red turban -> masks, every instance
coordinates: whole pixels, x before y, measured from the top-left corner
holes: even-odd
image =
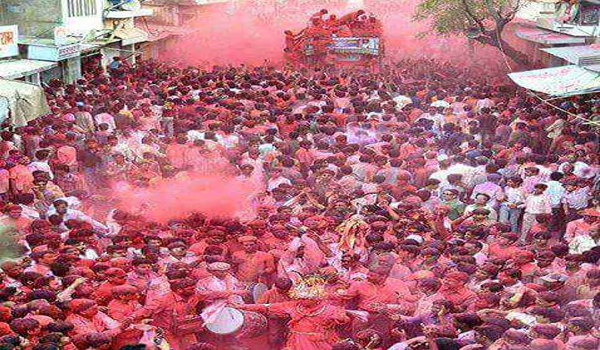
[[[446,280],[453,280],[463,282],[467,282],[469,277],[467,276],[469,275],[463,272],[455,271],[456,272],[451,272],[445,275],[444,278]]]
[[[138,292],[137,288],[133,286],[128,284],[123,284],[125,285],[121,285],[113,287],[111,291],[113,295],[117,295],[134,294]]]
[[[85,299],[81,298],[83,299],[73,299],[69,304],[70,309],[74,312],[78,313],[87,309],[97,304],[96,303],[95,301],[90,299]]]

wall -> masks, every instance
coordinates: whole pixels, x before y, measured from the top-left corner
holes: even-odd
[[[106,46],[101,49],[102,57],[102,66],[106,69],[107,66],[112,62],[114,57],[119,57],[121,56],[120,45],[119,43],[114,43]]]
[[[62,69],[62,73],[63,81],[68,84],[75,83],[81,76],[81,56],[76,57],[61,61],[60,65]]]
[[[53,29],[56,25],[60,25],[62,21],[62,7],[61,0],[1,0],[0,5],[4,14],[0,19],[4,22],[0,24],[19,24],[19,34],[32,37],[43,38],[53,38]]]
[[[164,25],[180,26],[179,15],[179,6],[164,5],[152,4],[143,4],[143,8],[152,9],[153,11],[153,15],[145,19],[149,22]]]
[[[63,15],[65,19],[65,25],[68,29],[69,33],[84,36],[90,31],[94,29],[99,30],[104,28],[102,16],[102,13],[104,9],[105,1],[103,0],[85,0],[95,5],[96,12],[92,15],[86,16],[80,16],[70,17],[68,14],[68,1],[77,1],[75,0],[63,0]]]
[[[104,0],[86,0],[82,1],[74,0],[0,0],[0,24],[19,24],[20,35],[46,39],[53,38],[53,30],[55,26],[66,26],[70,34],[84,35],[93,29],[103,29],[102,12],[104,8]],[[79,4],[79,6],[84,3],[96,9],[94,15],[69,16],[69,5]]]
[[[52,69],[41,72],[41,81],[45,83],[49,83],[51,81],[49,80],[57,79],[62,80],[63,76],[63,72],[62,67],[58,66],[53,68]]]

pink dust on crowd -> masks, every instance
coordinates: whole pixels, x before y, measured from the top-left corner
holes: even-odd
[[[181,38],[173,49],[179,62],[186,65],[199,65],[207,68],[216,64],[261,64],[266,60],[272,63],[282,62],[284,44],[283,31],[290,30],[296,33],[305,27],[311,15],[324,8],[339,17],[355,9],[349,1],[331,0],[310,1],[306,0],[288,0],[284,2],[273,0],[241,0],[233,2],[205,7],[197,18],[188,23],[196,31]],[[457,37],[418,36],[428,31],[428,23],[412,21],[417,0],[398,1],[394,0],[366,0],[363,5],[365,10],[376,15],[382,21],[384,28],[387,57],[395,59],[425,57],[465,64],[487,60],[498,62],[499,56],[493,49],[482,47],[478,44],[469,45],[466,39]],[[165,60],[173,60],[173,56],[168,56]]]
[[[176,59],[179,64],[199,66],[208,69],[213,65],[236,64],[261,64],[266,61],[276,63],[281,62],[284,43],[283,32],[287,29],[297,33],[304,28],[310,16],[324,8],[339,17],[358,8],[350,6],[348,1],[332,0],[289,0],[284,3],[276,0],[241,0],[220,4],[203,6],[200,15],[189,23],[196,31],[181,38],[170,51],[178,54],[163,58],[169,61]],[[209,217],[244,217],[250,219],[255,211],[248,199],[260,189],[256,186],[250,186],[221,170],[210,170],[191,174],[184,178],[168,179],[144,189],[124,184],[115,185],[115,196],[122,204],[122,209],[130,210],[134,208],[150,220],[161,222],[184,217],[193,212],[201,212]],[[415,1],[368,0],[364,2],[364,10],[375,15],[383,22],[387,56],[393,59],[424,57],[435,58],[439,60],[464,63],[468,61],[480,64],[484,58],[498,62],[498,56],[483,48],[470,48],[465,39],[454,37],[447,38],[430,36],[421,37],[417,34],[428,31],[427,23],[413,21]]]
[[[183,219],[193,213],[201,213],[208,218],[216,218],[227,219],[231,218],[252,219],[255,214],[255,209],[250,199],[261,189],[255,183],[235,177],[232,172],[221,169],[214,169],[205,171],[185,172],[174,178],[165,178],[145,188],[135,187],[127,183],[116,183],[113,187],[113,198],[117,199],[120,209],[141,215],[149,220],[162,223],[166,223],[171,220]]]

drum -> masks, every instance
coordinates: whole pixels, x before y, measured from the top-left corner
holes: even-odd
[[[244,319],[243,321],[243,325],[237,335],[238,338],[253,338],[259,336],[263,334],[267,331],[268,326],[268,322],[267,318],[263,315],[259,313],[247,311],[243,311],[243,315]]]
[[[244,314],[240,311],[236,309],[229,307],[225,307],[217,316],[214,321],[205,325],[206,329],[213,333],[220,335],[226,335],[234,333],[240,329],[244,323],[245,319]]]
[[[268,290],[268,288],[266,284],[258,282],[259,283],[252,283],[249,288],[250,294],[252,298],[252,303],[258,303],[259,298]]]

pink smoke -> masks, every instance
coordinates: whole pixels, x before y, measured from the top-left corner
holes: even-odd
[[[251,201],[253,196],[258,192],[259,186],[233,176],[216,173],[189,173],[184,176],[173,178],[166,178],[159,181],[146,188],[134,187],[124,183],[117,184],[114,188],[113,196],[120,201],[119,209],[136,214],[140,214],[147,220],[165,223],[171,220],[182,219],[193,213],[201,213],[210,218],[230,218],[251,219],[254,215],[255,211]]]
[[[283,30],[291,30],[297,32],[305,27],[311,15],[324,8],[339,16],[356,9],[349,6],[349,1],[339,0],[240,0],[232,2],[202,7],[202,13],[189,24],[196,29],[195,33],[182,37],[173,49],[177,54],[175,58],[185,64],[209,66],[216,64],[261,64],[266,60],[276,64],[283,59],[282,51],[284,46]],[[427,23],[412,21],[417,0],[400,1],[396,0],[364,0],[364,9],[377,15],[384,25],[387,56],[394,59],[426,57],[463,64],[495,63],[500,63],[500,56],[495,49],[482,47],[478,44],[469,45],[463,37],[446,37],[428,36],[424,38],[417,37],[419,33],[427,32]],[[175,57],[171,56],[165,58],[171,60]]]

